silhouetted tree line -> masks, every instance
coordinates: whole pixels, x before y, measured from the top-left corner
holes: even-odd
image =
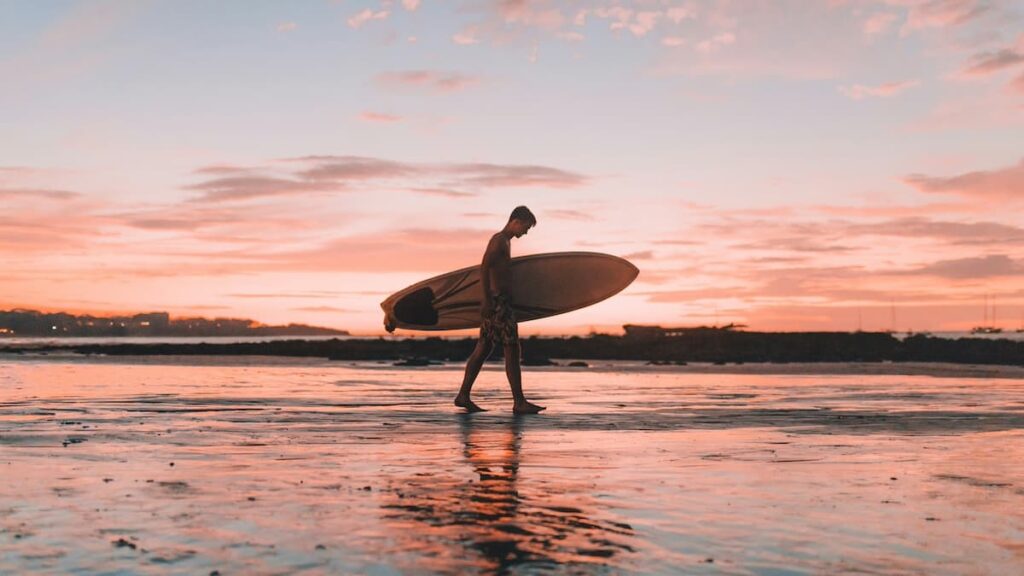
[[[901,340],[887,333],[858,332],[854,333],[821,332],[779,333],[720,330],[697,330],[670,337],[642,338],[626,336],[600,335],[552,338],[534,337],[523,340],[524,364],[545,364],[551,359],[595,359],[644,361],[661,364],[692,362],[732,363],[741,362],[934,362],[1024,365],[1024,343],[1003,339],[960,338],[947,339],[918,334]],[[59,348],[87,354],[132,355],[267,355],[328,358],[336,360],[392,360],[413,358],[427,360],[464,362],[475,345],[475,338],[447,339],[428,337],[402,339],[302,340],[216,344],[134,344],[64,346]]]

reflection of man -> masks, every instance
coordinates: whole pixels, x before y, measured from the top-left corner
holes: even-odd
[[[610,512],[592,498],[592,477],[546,482],[543,475],[523,483],[528,454],[538,458],[531,461],[543,470],[553,463],[548,456],[565,466],[564,455],[548,455],[521,450],[530,423],[537,420],[516,416],[507,421],[482,419],[464,413],[457,417],[462,439],[462,456],[474,474],[469,480],[461,466],[417,473],[399,481],[395,491],[384,491],[383,517],[398,558],[403,556],[415,565],[414,573],[509,574],[557,571],[572,574],[617,573],[625,569],[614,558],[618,553],[635,551],[630,542],[636,537],[631,527],[610,517]],[[581,461],[568,463],[569,470],[587,465]]]
[[[483,304],[481,310],[481,325],[479,341],[467,362],[463,383],[454,403],[470,412],[485,410],[470,400],[472,386],[484,362],[491,353],[496,342],[502,344],[504,348],[506,374],[510,385],[514,401],[513,412],[520,414],[530,414],[539,412],[545,408],[527,401],[522,391],[520,361],[521,352],[516,321],[509,295],[510,240],[526,234],[536,223],[536,218],[526,206],[518,206],[513,210],[505,227],[491,238],[483,257],[480,273],[483,295]]]

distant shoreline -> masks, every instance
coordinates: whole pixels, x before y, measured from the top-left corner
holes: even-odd
[[[1013,366],[1024,367],[1024,342],[1003,339],[965,338],[952,339],[923,335],[898,338],[888,333],[843,333],[835,332],[781,333],[708,330],[675,336],[650,338],[603,335],[548,338],[532,337],[523,339],[523,364],[529,366],[551,365],[552,359],[613,360],[677,366],[692,363],[724,364],[853,363],[932,363]],[[326,359],[340,361],[384,361],[411,360],[421,362],[464,362],[477,342],[475,338],[418,337],[405,339],[361,338],[293,339],[222,343],[193,342],[60,344],[5,345],[0,338],[0,355],[71,354],[117,356],[271,356]]]

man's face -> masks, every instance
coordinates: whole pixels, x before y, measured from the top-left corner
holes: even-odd
[[[516,218],[513,222],[513,232],[515,237],[518,238],[528,233],[528,232],[532,225]]]

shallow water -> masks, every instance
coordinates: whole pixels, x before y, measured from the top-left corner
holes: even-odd
[[[82,362],[2,362],[0,378],[0,572],[293,574],[298,573],[485,573],[908,574],[1007,574],[1024,572],[1024,381],[919,376],[699,374],[664,371],[536,369],[525,372],[527,394],[550,409],[539,416],[514,417],[501,370],[488,367],[474,394],[491,412],[462,415],[449,404],[462,374],[455,367],[405,369],[324,365],[202,366]]]

